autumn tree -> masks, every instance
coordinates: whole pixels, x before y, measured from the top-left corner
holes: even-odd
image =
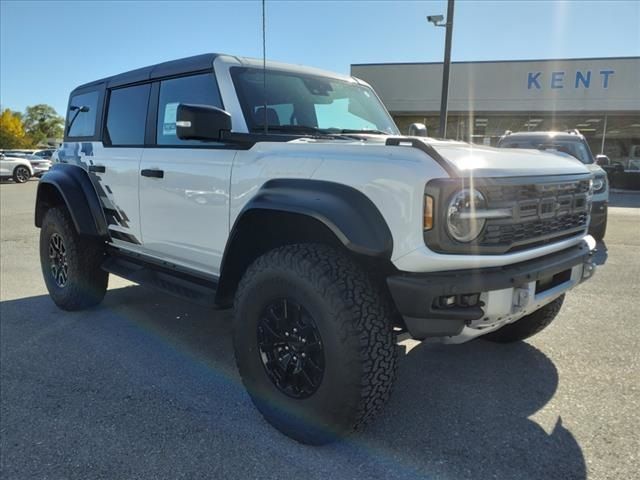
[[[46,143],[48,139],[57,138],[61,138],[63,134],[63,129],[64,121],[62,117],[58,115],[54,108],[45,104],[38,104],[36,105],[27,107],[23,116],[24,130],[34,146],[40,144]]]
[[[21,116],[18,112],[14,112],[7,108],[3,110],[0,116],[0,148],[4,149],[19,148],[26,147],[30,142],[25,133],[25,131]]]

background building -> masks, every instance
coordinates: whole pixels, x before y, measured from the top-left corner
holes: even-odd
[[[449,111],[446,137],[493,145],[505,131],[578,129],[587,137],[594,154],[604,152],[613,160],[626,162],[635,150],[632,145],[640,145],[640,57],[552,60],[460,62],[452,62],[449,96]],[[442,63],[389,63],[385,64],[355,64],[351,66],[351,74],[363,79],[374,87],[393,116],[402,132],[406,133],[408,125],[414,122],[425,122],[431,135],[437,136],[438,132],[442,69]]]

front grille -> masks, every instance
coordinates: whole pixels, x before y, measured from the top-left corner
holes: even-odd
[[[433,228],[424,232],[425,245],[437,253],[479,254],[502,254],[535,247],[583,234],[588,226],[591,204],[591,175],[586,174],[530,177],[433,179],[426,185],[425,193],[435,199],[437,205]],[[479,190],[485,198],[487,211],[506,212],[505,214],[487,218],[485,226],[478,238],[470,242],[459,242],[452,237],[447,228],[447,207],[453,196],[463,188],[473,188]]]
[[[512,218],[505,220],[489,220],[478,241],[479,245],[513,247],[537,243],[542,239],[552,239],[582,230],[588,227],[590,203],[589,189],[590,185],[589,179],[563,182],[517,185],[488,185],[480,188],[488,202],[488,208],[511,208],[513,213]]]
[[[542,220],[506,225],[487,225],[481,239],[481,243],[485,245],[499,245],[520,243],[530,240],[534,241],[539,238],[552,236],[561,235],[570,230],[578,229],[587,226],[588,218],[588,214],[583,212],[579,214],[566,215],[546,220]]]
[[[497,185],[483,186],[482,191],[490,204],[506,202],[512,202],[524,200],[536,200],[545,197],[550,197],[571,194],[587,194],[589,190],[590,180],[573,181],[545,184],[515,185]]]

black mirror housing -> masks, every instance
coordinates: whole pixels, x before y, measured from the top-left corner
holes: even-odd
[[[428,136],[427,129],[427,128],[424,124],[420,123],[413,123],[409,126],[408,131],[408,136],[426,137]]]
[[[222,132],[231,130],[231,114],[219,108],[207,105],[179,104],[177,109],[176,122],[176,133],[178,138],[182,140],[193,140],[216,141],[221,140]]]

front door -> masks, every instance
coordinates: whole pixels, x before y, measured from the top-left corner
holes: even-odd
[[[144,149],[140,169],[140,209],[143,249],[146,254],[172,263],[208,274],[218,275],[220,265],[229,230],[229,184],[233,160],[236,152],[220,144],[197,141],[184,141],[177,138],[175,125],[177,105],[181,103],[208,105],[223,107],[213,72],[164,80],[160,82],[158,92],[155,144]]]

